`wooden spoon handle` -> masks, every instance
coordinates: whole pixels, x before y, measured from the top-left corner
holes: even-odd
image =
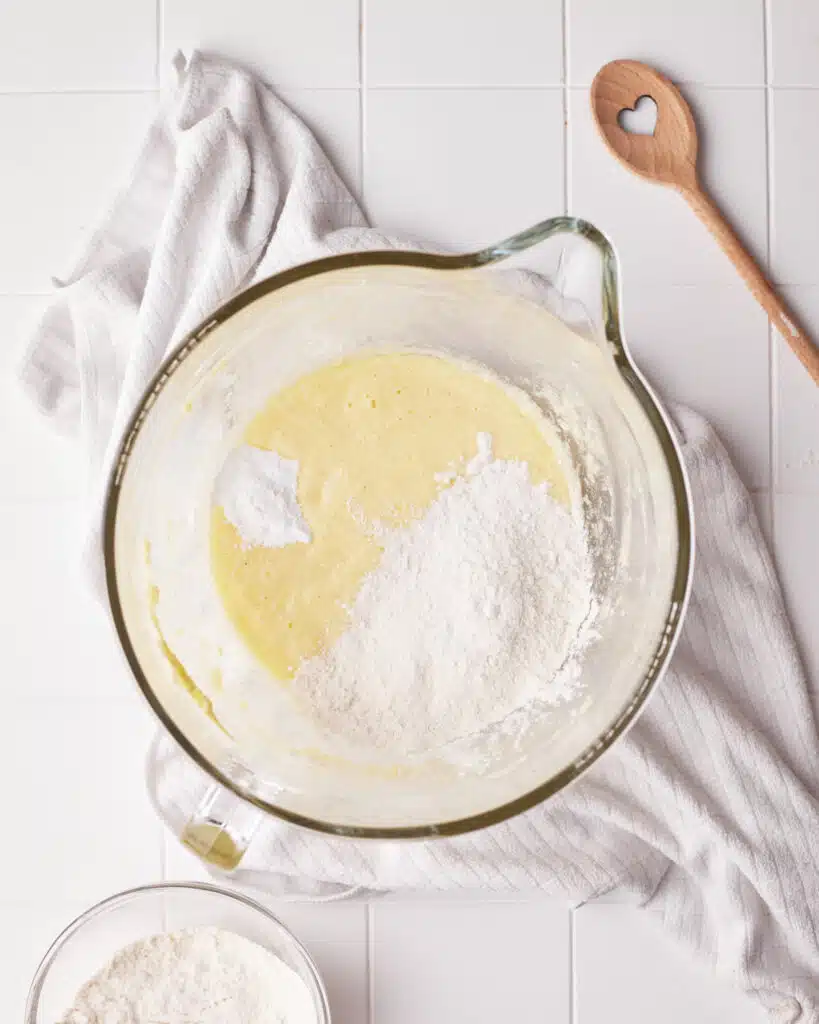
[[[699,186],[679,189],[683,196],[732,262],[751,292],[766,312],[776,330],[787,342],[815,382],[819,386],[819,351],[788,309],[709,196]]]

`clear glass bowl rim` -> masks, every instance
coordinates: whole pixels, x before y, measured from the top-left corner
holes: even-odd
[[[210,778],[240,799],[273,817],[324,834],[360,839],[394,840],[450,837],[496,825],[545,801],[577,779],[633,725],[664,672],[678,640],[690,594],[693,571],[693,511],[688,481],[680,449],[668,416],[630,356],[621,329],[619,260],[607,236],[587,220],[568,216],[552,217],[486,248],[466,254],[438,254],[401,250],[360,251],[325,257],[291,267],[257,283],[235,295],[186,336],[164,361],[147,387],[128,424],[112,467],[105,496],[102,535],[105,581],[113,622],[123,651],[138,686],[159,721],[181,748]],[[445,271],[477,269],[495,264],[561,233],[581,238],[595,247],[600,256],[602,329],[621,376],[641,406],[663,451],[673,489],[679,542],[677,561],[665,626],[650,666],[626,707],[611,726],[573,762],[556,775],[523,794],[499,806],[468,817],[421,826],[401,827],[348,826],[308,817],[269,802],[247,791],[207,759],[180,729],[156,697],[130,641],[118,593],[115,554],[115,536],[118,501],[130,451],[155,398],[173,372],[214,328],[263,296],[294,283],[329,271],[370,266],[407,266]]]
[[[261,915],[271,921],[287,935],[306,966],[320,1003],[322,1016],[315,1024],[331,1024],[331,1015],[325,987],[314,961],[302,943],[282,921],[262,904],[242,893],[203,882],[163,882],[144,885],[125,890],[108,897],[92,906],[78,916],[59,933],[43,956],[31,982],[24,1015],[24,1024],[39,1024],[38,1017],[40,999],[49,971],[67,942],[86,925],[107,912],[134,902],[147,895],[161,894],[165,892],[198,892],[225,898]]]

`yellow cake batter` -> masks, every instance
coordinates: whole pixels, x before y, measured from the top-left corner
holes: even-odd
[[[211,525],[211,565],[218,592],[236,629],[259,660],[280,680],[292,677],[302,660],[322,651],[344,630],[347,608],[358,591],[362,577],[378,563],[380,550],[373,521],[394,528],[422,514],[446,483],[447,472],[462,472],[475,453],[478,433],[491,434],[493,457],[527,461],[533,482],[549,481],[553,497],[569,504],[568,486],[542,416],[532,400],[476,367],[439,356],[412,352],[394,352],[352,357],[309,374],[273,396],[248,427],[243,441],[299,462],[298,500],[311,532],[312,541],[279,548],[243,548],[238,533],[216,506]]]

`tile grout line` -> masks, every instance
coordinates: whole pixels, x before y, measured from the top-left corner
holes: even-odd
[[[167,837],[162,822],[158,820],[157,824],[159,827],[160,861],[160,878],[163,883],[168,881],[167,864]]]
[[[570,85],[569,34],[569,8],[570,0],[562,0],[562,20],[563,98],[563,194],[564,214],[569,216],[571,207],[571,169],[570,123]],[[568,957],[568,980],[569,989],[568,1012],[568,1024],[575,1024],[577,1018],[575,962],[575,909],[571,906],[569,914]]]
[[[412,83],[383,85],[372,87],[375,92],[405,91],[422,92],[550,92],[565,91],[569,93],[587,91],[591,83],[569,84],[565,81],[560,83],[510,84],[497,83],[490,85],[482,83]],[[7,99],[34,97],[148,95],[160,92],[160,86],[153,84],[145,87],[123,88],[71,88],[0,90],[0,98]],[[716,92],[742,91],[747,92],[819,92],[819,85],[727,84],[716,85],[697,81],[678,81],[678,85]],[[352,84],[322,85],[310,85],[303,82],[282,87],[287,92],[349,92],[362,88],[363,81],[360,86]],[[156,71],[162,68],[158,60],[153,77],[157,78]],[[363,6],[367,0],[360,0]]]
[[[563,81],[554,83],[538,83],[530,84],[508,83],[497,83],[489,84],[477,82],[458,82],[426,83],[410,82],[398,84],[394,83],[372,86],[373,92],[518,92],[558,92],[565,88]],[[343,89],[343,86],[327,86],[326,89]],[[366,5],[366,0],[361,1]]]
[[[359,180],[359,201],[366,212],[365,191],[365,170],[367,119],[367,92],[368,86],[366,42],[366,0],[359,0],[359,45],[358,50],[359,72]]]
[[[162,39],[163,19],[163,15],[162,0],[155,0],[155,45],[154,80],[156,89],[159,90],[160,86],[161,43]]]
[[[135,96],[154,95],[159,91],[155,84],[144,88],[111,88],[89,89],[51,89],[7,91],[0,90],[0,99],[20,99],[38,97],[57,97],[61,96],[74,97]]]
[[[554,92],[565,89],[574,92],[589,91],[592,82],[581,82],[570,84],[564,79],[559,82],[506,83],[502,82],[491,83],[466,81],[460,82],[425,82],[421,83],[412,81],[386,83],[370,87],[377,92],[427,92],[431,91],[446,92],[468,91],[499,92]],[[768,85],[764,82],[756,83],[724,83],[716,84],[704,81],[675,79],[674,83],[684,89],[689,87],[714,92],[761,92],[768,88],[781,92],[819,91],[819,85]],[[329,85],[321,86],[295,85],[287,88],[316,89],[325,91],[351,89],[355,87],[350,85]]]
[[[771,82],[772,72],[772,24],[770,0],[763,0],[763,24],[765,95],[766,188],[766,225],[767,245],[766,258],[768,275],[772,276],[774,222],[773,95]],[[772,541],[776,539],[776,495],[779,482],[778,456],[779,452],[779,373],[777,336],[769,319],[768,323],[769,391],[769,475],[770,491],[768,502]]]
[[[569,47],[568,43],[569,33],[569,0],[562,0],[562,70],[563,78],[562,89],[563,113],[563,214],[569,216],[571,195],[570,180],[570,146],[569,117]]]

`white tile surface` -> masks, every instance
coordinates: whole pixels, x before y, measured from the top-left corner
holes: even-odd
[[[515,86],[560,85],[563,79],[562,26],[562,0],[544,0],[536,4],[528,0],[507,0],[503,3],[476,3],[472,0],[416,0],[412,4],[399,0],[374,0],[367,8],[365,47],[364,51],[366,80],[370,86]]]
[[[164,0],[162,5],[161,40],[162,76],[168,78],[171,58],[179,48],[188,53],[194,48],[214,51],[249,65],[275,85],[286,87],[351,87],[359,83],[359,0],[299,0],[298,4],[285,0],[234,0],[228,4],[220,0]]]
[[[157,5],[145,0],[77,0],[71,3],[55,3],[51,0],[6,0],[0,7],[0,92],[46,92],[62,90],[120,90],[151,89],[156,86],[156,61]]]
[[[90,229],[130,168],[155,107],[155,95],[149,94],[100,94],[0,95],[0,123],[3,127],[3,148],[0,157],[0,222],[3,226],[3,244],[0,248],[0,294],[45,292],[51,288],[51,275],[64,273],[84,231]]]
[[[569,0],[569,80],[571,85],[588,85],[602,64],[615,59],[637,59],[653,64],[675,80],[713,85],[760,85],[764,83],[763,0],[686,0],[685,4],[676,0],[619,0],[618,4],[605,0]]]
[[[24,1011],[31,979],[46,951],[57,934],[87,907],[75,901],[42,901],[36,892],[18,891],[9,899],[0,897],[0,917],[6,937],[2,945],[3,970],[0,974],[0,1020],[17,1023],[24,1020]],[[12,942],[8,936],[15,936]]]
[[[10,385],[8,389],[9,394],[17,391],[16,382],[12,379],[17,365],[24,352],[27,334],[34,326],[43,308],[45,297],[34,295],[0,295],[0,377],[3,385]]]
[[[535,899],[527,903],[373,903],[372,976],[375,1019],[381,1024],[415,1024],[419,1021],[468,1021],[472,1024],[496,1024],[501,1021],[529,1024],[546,1020],[567,1021],[570,1001],[569,911],[550,902]]]
[[[442,245],[469,247],[493,242],[563,210],[563,110],[560,90],[371,90],[367,97],[367,134],[364,159],[364,198],[371,220],[386,229],[408,233]]]
[[[78,550],[84,526],[84,513],[77,502],[42,501],[5,503],[0,500],[0,534],[15,541],[7,547],[2,561],[7,579],[15,582],[3,589],[0,601],[0,643],[13,669],[0,679],[0,692],[7,696],[19,694],[29,698],[82,698],[89,697],[134,698],[135,685],[108,622],[81,573]],[[48,626],[47,642],[43,642],[43,625]]]
[[[78,448],[71,440],[56,436],[47,423],[22,392],[17,379],[17,369],[28,337],[44,301],[38,296],[0,296],[0,431],[0,501],[13,501],[78,497],[85,493],[84,461]]]
[[[543,893],[534,888],[529,890],[501,891],[494,890],[478,891],[470,889],[456,890],[436,890],[410,889],[384,893],[378,897],[378,903],[415,903],[420,900],[428,904],[468,904],[473,906],[477,903],[481,904],[527,902],[534,900],[544,901]],[[561,913],[564,908],[560,906]]]
[[[778,487],[785,492],[819,492],[819,391],[801,364],[782,341],[777,341],[779,418],[778,443]],[[815,338],[819,329],[819,284],[783,287],[783,294],[794,312]]]
[[[575,914],[575,965],[578,995],[575,1024],[609,1024],[613,1021],[658,1022],[670,1024],[763,1024],[769,1019],[750,1000],[723,982],[709,976],[700,966],[691,963],[684,951],[678,949],[649,917],[634,907],[608,905],[583,907]]]
[[[639,366],[667,399],[690,405],[712,422],[735,458],[750,486],[765,487],[770,483],[770,407],[768,319],[738,279],[721,285],[656,285],[630,290],[627,276],[623,311],[626,336]]]
[[[368,1019],[369,1004],[368,933],[368,906],[363,900],[332,904],[267,901],[273,911],[302,941],[315,961],[326,987],[334,1024],[360,1024]]]
[[[140,769],[154,725],[137,700],[65,697],[48,700],[7,698],[3,706],[9,727],[0,752],[0,774],[4,779],[4,815],[16,839],[0,846],[0,878],[5,878],[6,898],[15,892],[13,880],[22,870],[24,883],[37,886],[37,898],[46,904],[56,901],[74,901],[89,905],[119,890],[160,877],[159,827],[145,793]],[[63,655],[63,673],[71,673],[71,662]]]
[[[819,6],[799,0],[771,0],[768,5],[770,12],[772,81],[775,86],[819,86]]]
[[[163,834],[164,858],[164,878],[169,881],[195,881],[212,882],[212,877],[206,869],[203,863],[180,842],[176,837],[165,830]]]
[[[613,159],[599,137],[590,111],[588,89],[570,90],[570,212],[593,221],[614,239],[623,261],[627,288],[637,280],[661,283],[735,282],[737,273],[682,198],[671,189],[643,181]],[[763,89],[716,89],[690,85],[684,90],[697,118],[701,140],[700,177],[731,220],[741,227],[741,234],[759,260],[764,261],[767,248],[767,191],[765,98]]]
[[[819,138],[812,128],[819,122],[819,90],[777,90],[773,92],[772,111],[772,168],[773,172],[772,217],[772,273],[778,281],[786,283],[815,283],[819,277],[817,266],[816,228],[819,223],[819,190],[815,187],[819,176]]]
[[[356,196],[361,193],[361,133],[360,98],[358,89],[280,89],[281,98],[303,119],[313,132],[347,185]]]

